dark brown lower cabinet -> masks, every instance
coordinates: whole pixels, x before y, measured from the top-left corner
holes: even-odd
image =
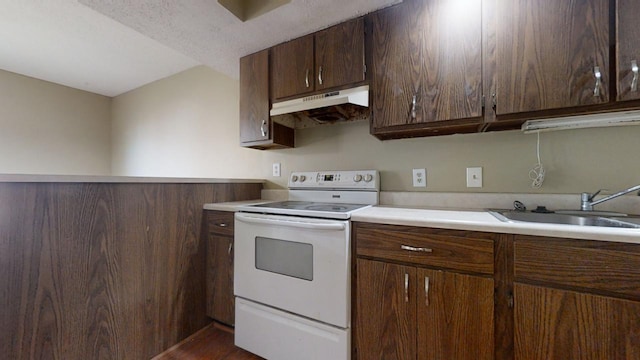
[[[227,325],[234,326],[235,312],[235,301],[233,291],[233,245],[234,243],[233,232],[234,213],[221,211],[205,211],[208,223],[207,266],[207,315],[215,320]]]
[[[414,295],[416,290],[416,268],[371,260],[357,259],[357,266],[358,279],[357,284],[357,309],[358,315],[356,319],[357,337],[357,359],[416,359],[416,314],[415,297],[409,303],[408,294]],[[408,276],[408,288],[405,292],[405,276]]]
[[[355,315],[354,324],[356,355],[359,360],[388,359],[408,360],[413,359],[494,359],[494,292],[493,265],[493,242],[491,234],[435,229],[355,223],[356,254]],[[448,264],[452,269],[441,269],[440,264]],[[467,274],[468,269],[476,269],[477,274]]]
[[[640,302],[579,292],[516,283],[514,288],[515,310],[515,358],[548,360],[553,359],[629,359],[640,359]]]
[[[516,235],[514,242],[514,351],[515,359],[521,360],[538,359],[607,360],[611,359],[622,360],[640,359],[640,248],[639,244],[550,238]]]
[[[358,278],[357,287],[357,359],[493,359],[493,280],[488,278],[393,264],[375,260],[357,259]]]

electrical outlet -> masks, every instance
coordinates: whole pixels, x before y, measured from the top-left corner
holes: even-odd
[[[281,164],[279,163],[273,163],[272,168],[272,176],[275,177],[280,177],[281,175]]]
[[[426,169],[413,169],[413,187],[426,187]]]
[[[483,186],[482,177],[482,167],[470,167],[466,169],[466,179],[467,187],[472,188],[470,187],[480,188]]]

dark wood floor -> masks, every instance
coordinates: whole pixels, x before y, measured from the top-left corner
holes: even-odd
[[[262,360],[264,359],[241,349],[234,345],[234,336],[230,329],[220,325],[213,323],[161,354],[151,360],[253,360]]]

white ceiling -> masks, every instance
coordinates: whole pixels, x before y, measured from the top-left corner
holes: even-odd
[[[0,0],[0,69],[108,96],[115,96],[154,81],[174,74],[200,64],[206,65],[234,78],[238,78],[238,61],[240,57],[285,41],[401,1],[395,0],[295,0],[271,12],[243,23],[214,0],[163,1],[148,0]]]

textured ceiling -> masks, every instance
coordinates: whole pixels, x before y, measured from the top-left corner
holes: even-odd
[[[287,40],[300,36],[401,1],[397,0],[295,0],[275,10],[245,22],[239,20],[214,0],[163,1],[148,0],[0,0],[0,68],[5,70],[109,96],[114,96],[202,63],[234,78],[238,78],[238,58]]]

